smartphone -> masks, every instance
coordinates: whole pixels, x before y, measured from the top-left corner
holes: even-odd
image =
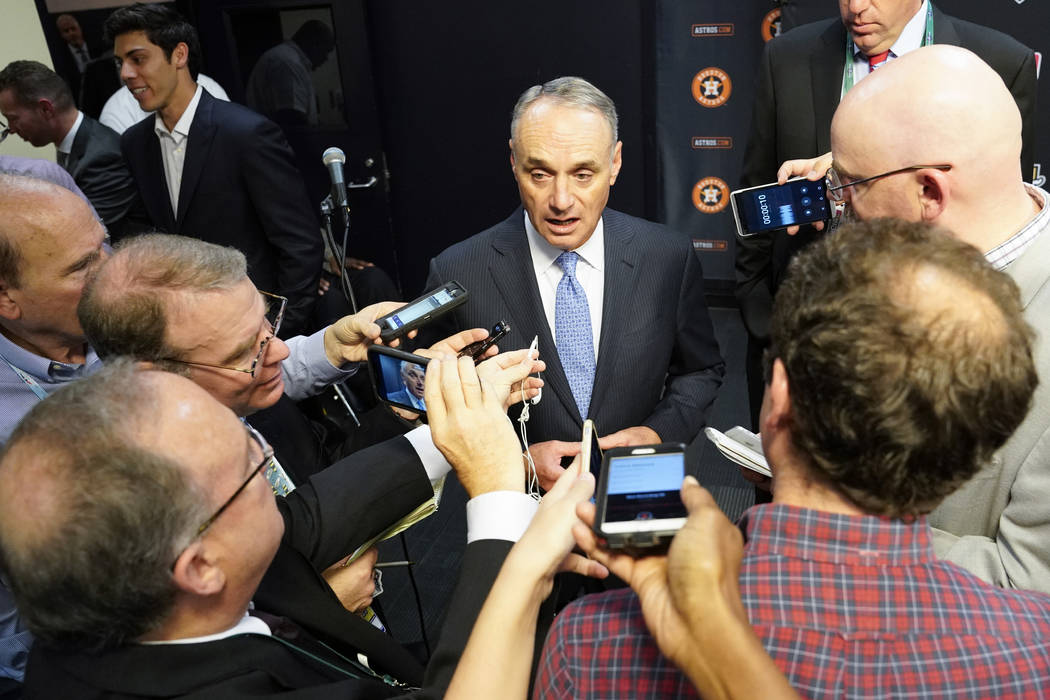
[[[588,419],[584,421],[581,438],[581,464],[597,477],[601,471],[603,460],[603,452],[598,442],[598,436],[596,427],[592,420]]]
[[[505,336],[510,330],[510,325],[506,322],[501,320],[492,327],[489,336],[485,340],[477,341],[466,346],[459,352],[458,357],[469,356],[473,358],[476,364],[484,359],[484,355],[487,350]]]
[[[467,301],[470,293],[457,282],[451,281],[438,288],[430,291],[417,299],[391,313],[379,318],[375,322],[381,329],[380,336],[385,343],[400,337],[432,320],[437,318]]]
[[[812,181],[804,178],[794,178],[781,185],[773,183],[731,192],[731,203],[739,237],[746,237],[790,226],[829,220],[834,210],[827,199],[825,180]]]
[[[376,395],[382,402],[418,413],[425,414],[426,409],[423,392],[426,369],[429,359],[393,348],[383,346],[371,345],[368,350],[369,367]]]
[[[649,551],[665,548],[678,530],[685,524],[687,513],[679,495],[685,473],[685,445],[681,443],[663,443],[658,445],[612,448],[605,451],[596,494],[596,514],[594,530],[613,549]]]

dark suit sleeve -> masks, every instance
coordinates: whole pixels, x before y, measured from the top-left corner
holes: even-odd
[[[300,174],[294,164],[292,153],[279,127],[267,120],[259,120],[250,134],[240,145],[243,183],[257,212],[265,237],[277,252],[278,289],[270,290],[289,298],[285,319],[286,328],[305,333],[315,303],[323,256],[323,247],[318,223],[314,215]]]
[[[406,515],[433,495],[433,490],[419,457],[407,439],[398,437],[352,454],[315,475],[286,498],[277,500],[286,524],[284,540],[308,558],[318,570],[326,568]]]
[[[121,153],[119,136],[106,126],[97,123],[89,123],[86,118],[81,127],[85,129],[86,145],[84,155],[73,168],[75,180],[107,227],[119,227],[138,200],[138,190]]]
[[[772,305],[772,236],[768,234],[735,239],[735,294],[746,329],[751,336],[761,339],[767,338],[769,321]],[[770,42],[764,50],[758,75],[751,127],[745,154],[742,175],[742,187],[751,187],[773,181],[779,165],[776,161],[776,98],[772,72],[772,52],[775,42]]]
[[[677,306],[676,331],[663,397],[643,424],[656,431],[663,441],[691,442],[705,422],[724,375],[724,366],[705,300],[703,274],[696,255],[690,247],[687,253]]]

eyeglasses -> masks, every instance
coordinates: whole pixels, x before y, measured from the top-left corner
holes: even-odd
[[[0,144],[10,135],[11,131],[7,124],[0,120]]]
[[[197,531],[196,536],[201,536],[220,516],[245,489],[257,475],[261,473],[270,463],[274,455],[273,449],[261,434],[245,422],[246,428],[252,440],[252,445],[261,452],[261,460],[242,484],[237,489],[218,509],[215,513],[201,524]]]
[[[845,196],[845,188],[906,172],[924,169],[935,169],[943,171],[949,171],[953,166],[946,164],[939,165],[915,165],[894,170],[862,179],[845,182],[842,175],[837,172],[834,166],[828,169],[826,176],[827,194],[832,201],[842,201]]]
[[[241,367],[184,360],[175,358],[166,358],[167,361],[194,366],[224,369],[249,374],[254,378],[256,369],[262,359],[268,344],[276,335],[279,331],[288,301],[286,297],[265,292],[259,290],[259,294],[267,299],[265,316],[270,332],[260,343],[259,351],[248,367]]]

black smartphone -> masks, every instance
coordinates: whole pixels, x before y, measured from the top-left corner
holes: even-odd
[[[824,180],[813,181],[802,178],[795,178],[782,185],[775,183],[735,191],[731,193],[731,203],[739,237],[745,237],[790,226],[829,220],[834,210],[826,196],[826,185]]]
[[[406,305],[374,321],[381,329],[380,336],[385,343],[400,337],[432,320],[437,318],[467,301],[470,293],[457,282],[451,281],[438,288],[430,291]]]
[[[687,512],[680,498],[680,491],[685,474],[685,445],[681,443],[664,443],[657,445],[605,449],[596,495],[596,515],[594,529],[610,548],[644,551],[657,550],[667,546],[674,535],[685,524]]]
[[[485,352],[492,346],[505,336],[510,330],[510,325],[506,322],[501,320],[492,327],[489,335],[486,339],[472,343],[466,346],[459,352],[458,356],[461,357],[469,356],[473,358],[476,364],[482,360]]]
[[[373,384],[377,397],[385,403],[425,415],[424,383],[428,358],[385,346],[371,345],[368,350],[368,361]]]

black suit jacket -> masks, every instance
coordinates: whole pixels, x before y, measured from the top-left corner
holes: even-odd
[[[173,212],[164,173],[160,147],[152,118],[131,126],[121,137],[121,145],[127,164],[138,185],[148,215],[157,229],[238,248],[247,256],[249,276],[258,288],[286,296],[290,299],[281,335],[292,335],[308,331],[307,320],[313,308],[323,255],[319,226],[291,151],[280,129],[272,122],[240,105],[215,99],[203,90],[190,129],[177,210]]]
[[[707,309],[701,267],[688,239],[662,226],[608,209],[603,212],[605,243],[604,301],[595,379],[589,412],[602,436],[630,426],[648,425],[665,441],[690,442],[705,424],[706,416],[721,383],[724,367]],[[428,290],[454,278],[470,291],[470,300],[426,330],[427,342],[466,328],[489,328],[501,318],[511,324],[511,332],[499,343],[502,349],[526,348],[538,334],[540,356],[547,364],[542,402],[530,409],[529,440],[580,440],[582,420],[558,357],[552,331],[544,313],[524,227],[523,212],[519,207],[507,220],[444,251],[431,261]]]
[[[742,186],[749,187],[775,181],[777,169],[785,160],[814,157],[830,151],[830,124],[839,101],[845,58],[846,30],[838,17],[797,27],[767,44],[760,67],[751,130],[744,160]],[[1035,132],[1036,73],[1033,51],[1001,32],[949,16],[933,7],[934,43],[963,46],[977,54],[1000,75],[1015,99],[1023,117],[1022,173],[1026,179],[1032,175]],[[744,323],[751,336],[763,343],[767,342],[772,300],[792,255],[818,235],[809,227],[793,238],[782,231],[736,240],[736,293]]]
[[[349,658],[365,655],[372,669],[425,689],[411,696],[441,698],[469,636],[473,623],[512,543],[492,540],[477,541],[468,546],[438,647],[425,673],[412,656],[391,638],[344,609],[318,573],[411,510],[433,493],[416,453],[402,437],[349,457],[319,474],[279,503],[287,528],[281,545],[253,600],[260,610],[289,617],[317,638]],[[406,693],[370,678],[355,679],[292,651],[277,640],[257,635],[240,635],[202,644],[147,646],[133,644],[99,654],[65,654],[36,645],[31,653],[26,684],[26,698],[141,698],[170,697],[228,699],[286,695],[297,699],[393,697]]]
[[[91,203],[115,240],[130,232],[143,229],[146,225],[145,215],[139,196],[137,187],[124,161],[121,151],[119,134],[86,114],[75,137],[67,160],[64,167]]]

